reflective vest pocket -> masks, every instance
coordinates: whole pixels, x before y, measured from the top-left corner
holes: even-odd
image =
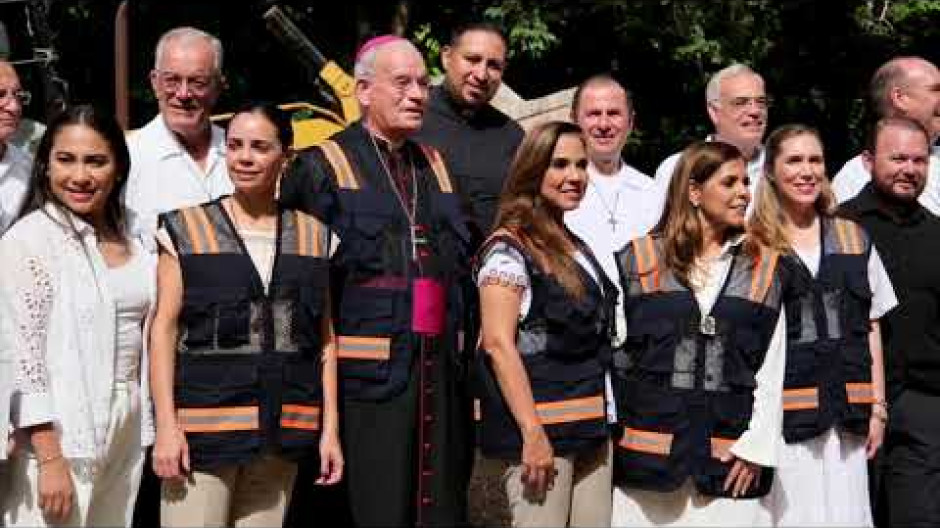
[[[392,354],[392,338],[386,337],[339,335],[337,339],[337,352],[339,371],[344,378],[354,378],[379,381],[388,379],[390,372],[390,361]]]
[[[308,431],[319,431],[320,427],[321,414],[321,410],[319,406],[291,404],[286,404],[281,407],[280,427],[287,429],[294,429]]]
[[[638,452],[662,456],[668,456],[671,452],[673,440],[673,434],[638,429],[627,427],[618,445],[623,449]]]

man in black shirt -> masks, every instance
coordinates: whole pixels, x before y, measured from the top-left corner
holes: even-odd
[[[514,121],[489,104],[500,85],[506,64],[506,41],[499,29],[491,25],[478,23],[461,27],[454,32],[450,44],[442,50],[442,64],[446,75],[442,85],[432,88],[422,128],[415,139],[438,148],[443,154],[462,199],[473,237],[473,248],[477,247],[491,229],[495,218],[500,193],[516,150],[524,134],[522,128]]]
[[[843,214],[861,223],[868,231],[879,251],[900,303],[898,307],[881,320],[886,363],[887,389],[891,412],[885,447],[882,485],[886,493],[887,523],[891,526],[936,526],[940,523],[940,439],[940,330],[940,220],[919,204],[918,199],[926,184],[929,149],[928,132],[918,123],[906,118],[893,117],[879,120],[862,160],[873,178],[856,197],[843,205]]]

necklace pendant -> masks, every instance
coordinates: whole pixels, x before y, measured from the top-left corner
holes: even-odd
[[[616,230],[618,223],[617,219],[612,215],[611,214],[608,218],[608,223],[610,226],[612,230]]]

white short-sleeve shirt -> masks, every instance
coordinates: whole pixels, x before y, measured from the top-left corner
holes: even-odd
[[[226,168],[224,130],[212,124],[210,145],[205,171],[197,164],[168,129],[161,115],[158,115],[144,127],[129,134],[127,140],[131,158],[131,169],[125,192],[125,200],[131,232],[152,239],[156,232],[158,215],[168,211],[201,204],[232,193],[234,189]]]

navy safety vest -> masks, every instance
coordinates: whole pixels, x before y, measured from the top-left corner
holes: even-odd
[[[160,215],[162,225],[169,233],[178,254],[184,287],[182,308],[179,317],[179,341],[175,373],[175,399],[179,423],[189,443],[193,466],[198,469],[245,461],[264,452],[273,452],[295,460],[317,452],[321,419],[321,327],[329,282],[328,254],[329,230],[312,216],[299,212],[282,210],[278,219],[276,254],[267,294],[261,279],[220,200]]]
[[[546,274],[517,240],[508,234],[496,234],[480,250],[481,261],[494,247],[504,244],[515,249],[523,255],[530,279],[531,305],[527,314],[518,324],[516,342],[531,387],[537,413],[556,454],[563,455],[593,447],[609,437],[605,409],[605,371],[609,365],[613,327],[613,315],[617,294],[616,286],[609,280],[586,245],[578,240],[578,246],[591,265],[597,278],[602,281],[602,290],[587,272],[577,266],[586,291],[583,299],[574,300],[552,275]],[[480,350],[477,355],[476,382],[479,401],[475,402],[482,451],[486,456],[518,460],[522,446],[521,433],[502,394],[486,351]]]
[[[614,449],[615,484],[662,492],[676,490],[690,475],[699,493],[712,496],[730,496],[722,488],[732,464],[719,461],[749,425],[754,400],[755,376],[762,364],[781,310],[782,286],[777,264],[779,254],[763,248],[756,258],[747,254],[741,245],[734,247],[730,271],[709,314],[701,314],[693,292],[673,275],[661,260],[662,242],[658,237],[650,236],[636,239],[615,255],[622,275],[628,336],[622,348],[615,351],[612,378],[622,436]],[[773,478],[773,471],[764,467],[758,482],[743,498],[760,497],[769,491]]]
[[[818,273],[815,279],[796,254],[784,260],[794,269],[790,275],[794,278],[786,303],[787,319],[787,356],[783,400],[785,441],[792,443],[815,437],[834,426],[859,434],[867,434],[874,394],[871,379],[871,357],[868,340],[872,292],[869,285],[867,268],[871,252],[871,242],[863,228],[851,220],[824,217],[821,222],[821,253]]]
[[[446,329],[434,340],[439,350],[455,350],[464,302],[458,282],[467,278],[469,236],[453,186],[440,154],[433,148],[412,142],[406,142],[414,166],[417,189],[416,224],[423,227],[415,236],[420,248],[422,269],[418,271],[413,261],[409,221],[394,195],[383,166],[365,166],[379,154],[368,140],[366,129],[357,125],[314,148],[312,152],[323,160],[337,189],[338,211],[331,226],[342,240],[332,262],[335,297],[334,324],[338,339],[339,366],[345,397],[362,400],[381,401],[400,393],[408,382],[419,336],[412,331],[412,297],[415,278],[428,277],[443,283],[446,299]]]

